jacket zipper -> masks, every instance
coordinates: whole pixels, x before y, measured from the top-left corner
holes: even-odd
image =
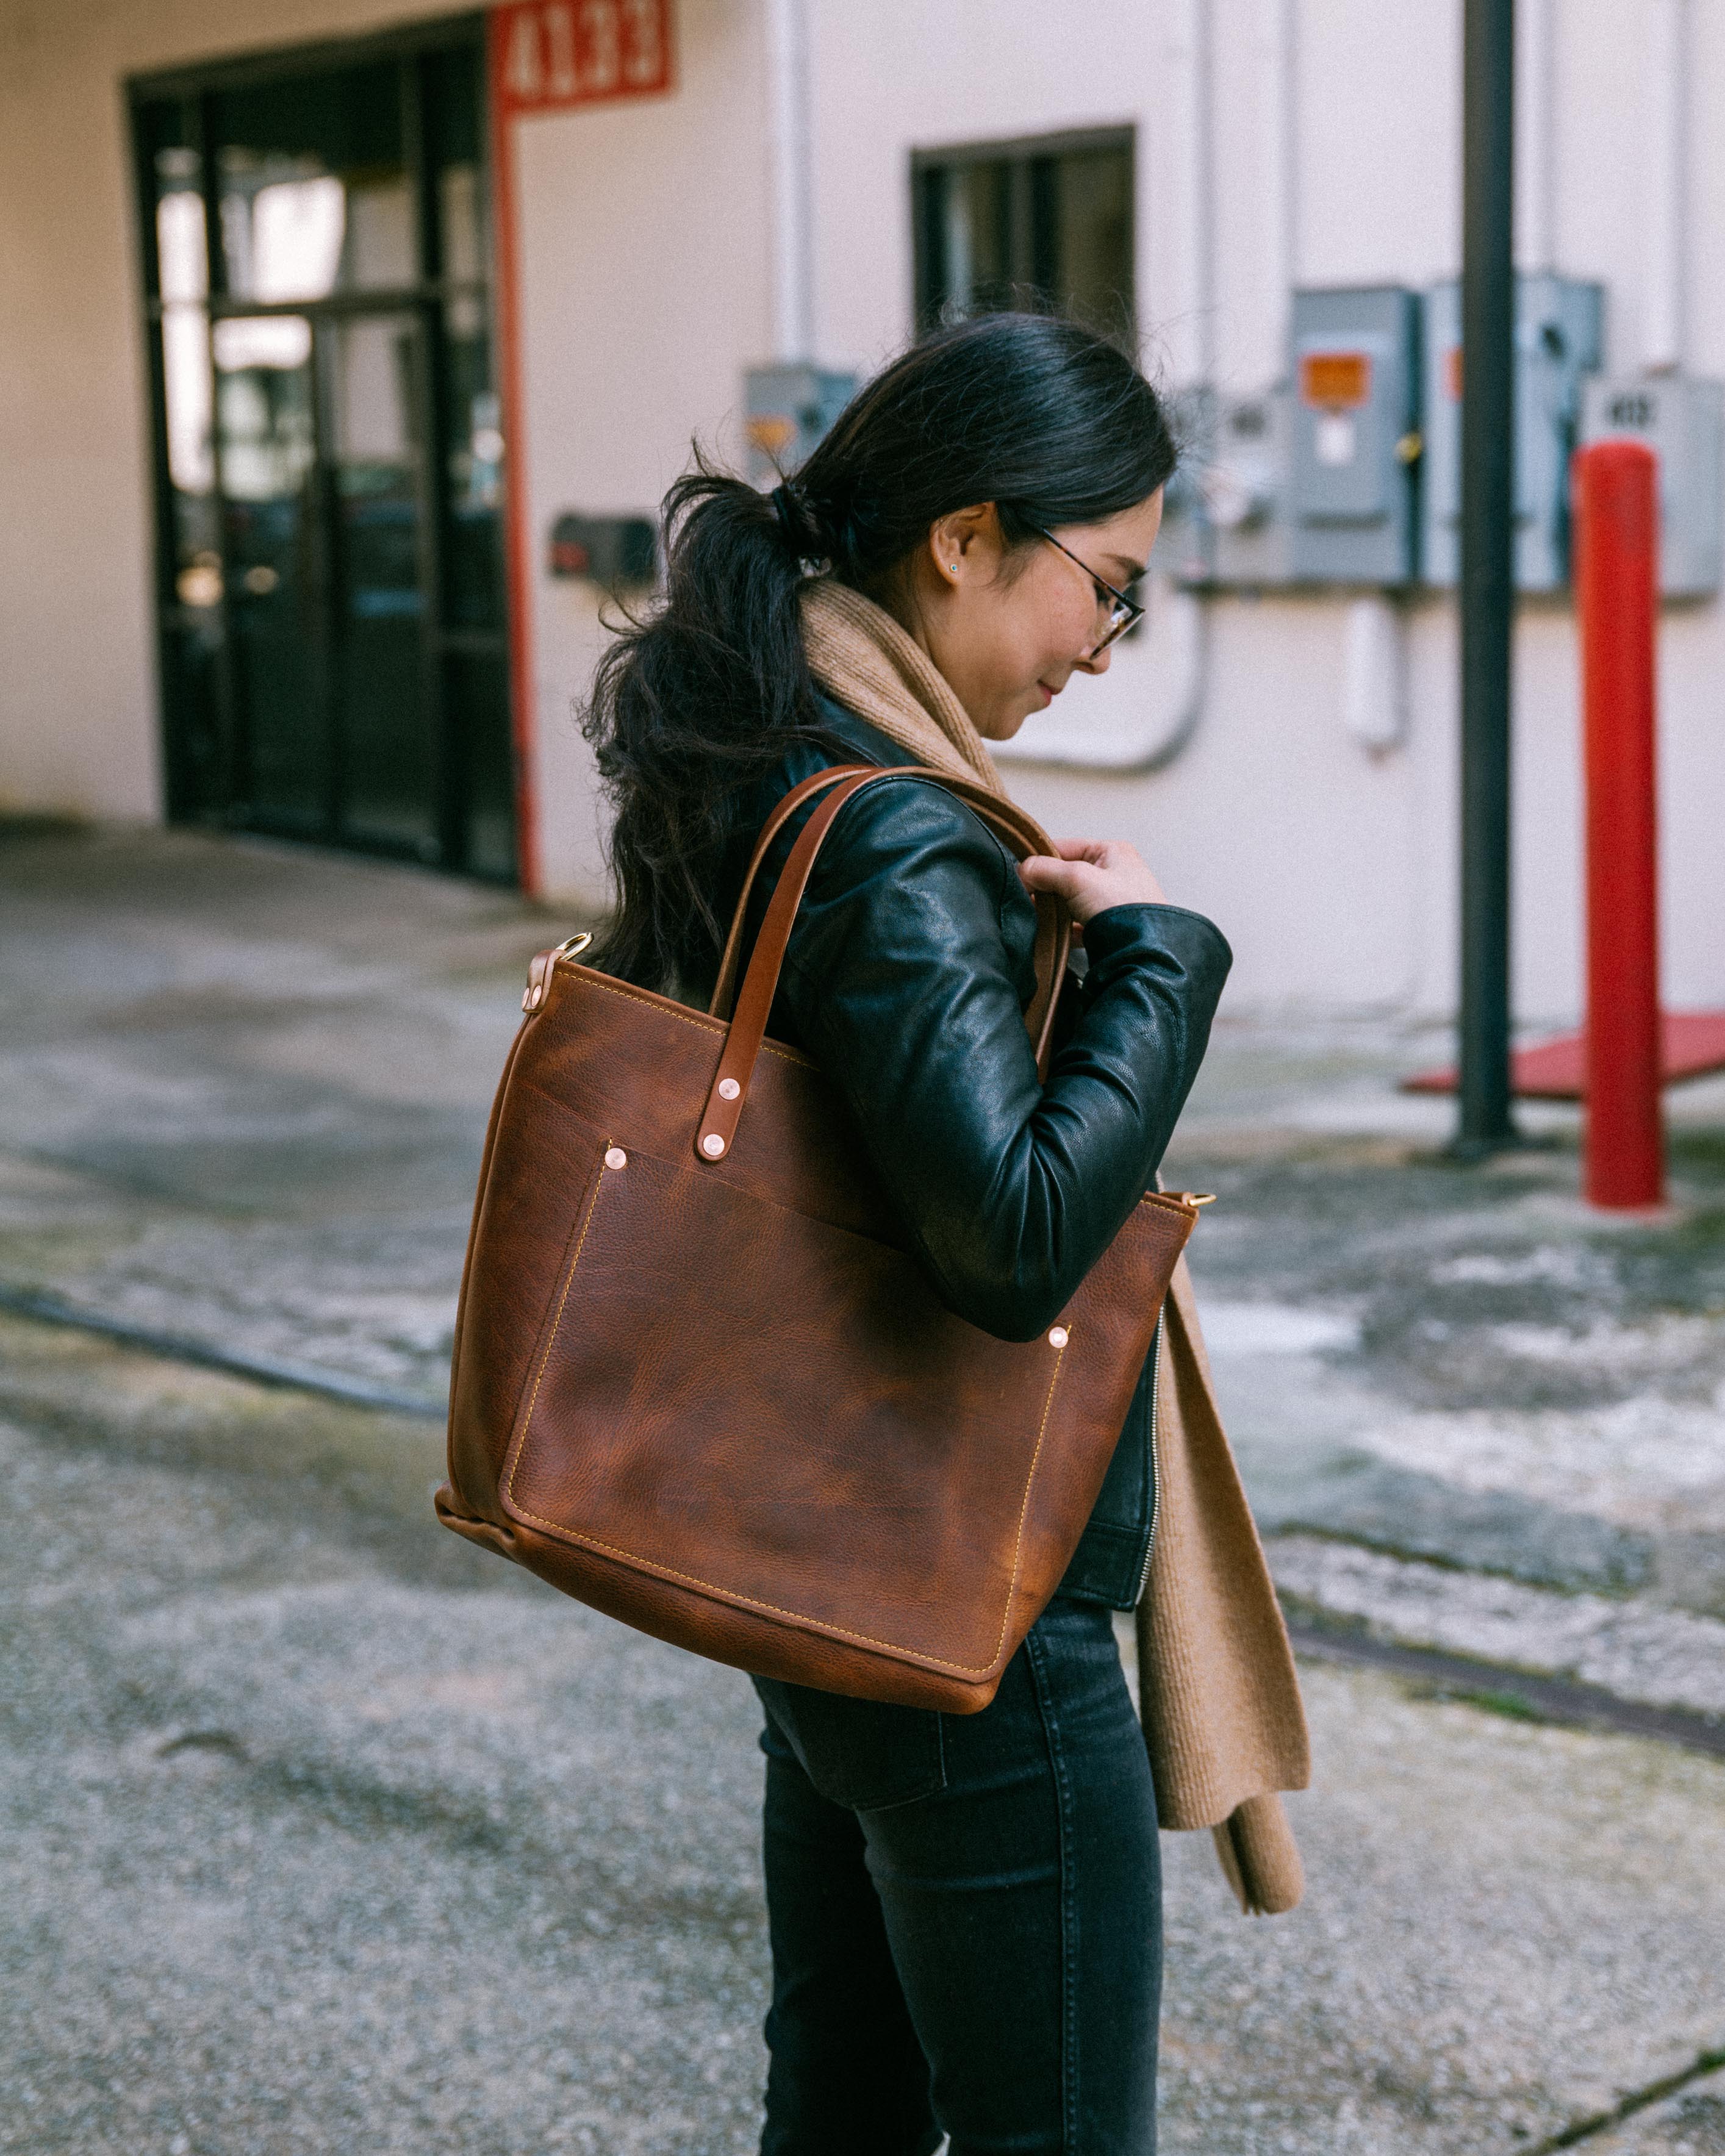
[[[1152,1514],[1147,1547],[1135,1603],[1142,1601],[1148,1583],[1162,1505],[1162,1498],[1158,1430],[1158,1397],[1159,1387],[1159,1366],[1164,1326],[1164,1317],[1159,1312],[1150,1356],[1151,1392],[1148,1418],[1148,1435],[1152,1481]]]

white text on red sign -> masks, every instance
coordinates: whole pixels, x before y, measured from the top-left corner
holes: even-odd
[[[525,4],[506,4],[493,11],[491,54],[499,105],[506,112],[540,111],[664,91],[671,82],[670,0],[525,0]]]

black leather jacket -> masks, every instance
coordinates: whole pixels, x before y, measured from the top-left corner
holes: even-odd
[[[1041,1088],[1022,1014],[1034,992],[1034,907],[1005,848],[962,801],[937,784],[906,778],[869,788],[843,810],[823,847],[792,935],[769,1028],[771,1036],[805,1049],[839,1087],[932,1285],[946,1306],[997,1337],[1029,1340],[1052,1323],[1153,1179],[1199,1064],[1232,955],[1221,933],[1204,917],[1173,906],[1130,903],[1106,910],[1086,926],[1086,973],[1063,993],[1048,1084]],[[1154,1526],[1153,1353],[1142,1377],[1106,1483],[1060,1592],[1124,1609],[1137,1599]],[[759,826],[792,785],[834,760],[892,764],[912,761],[890,737],[825,699],[821,718],[847,750],[839,758],[801,746],[736,804],[735,834],[714,891],[721,919],[729,919]],[[751,901],[749,944],[802,821],[799,814],[775,844]],[[711,981],[686,983],[691,1000],[706,1001]]]

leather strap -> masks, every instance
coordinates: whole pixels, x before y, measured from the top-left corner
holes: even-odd
[[[726,1041],[694,1142],[697,1158],[711,1163],[723,1158],[731,1148],[765,1033],[790,934],[820,847],[845,803],[868,786],[886,778],[909,775],[931,778],[968,798],[970,785],[922,767],[864,767],[821,773],[792,791],[769,823],[769,832],[809,794],[825,787],[828,796],[814,812],[795,843],[768,908],[728,1027]],[[1038,990],[1026,1018],[1041,1077],[1046,1076],[1056,995],[1070,948],[1070,921],[1064,906],[1056,903],[1047,910],[1054,921],[1044,970],[1044,914],[1039,905]],[[991,809],[1008,811],[988,819],[1029,854],[1041,850],[1042,834],[1030,819],[979,788]],[[764,833],[750,869],[752,876],[770,839]],[[747,895],[747,885],[736,916],[740,922]],[[716,991],[712,1014],[720,1014]]]
[[[809,797],[855,773],[880,767],[865,764],[829,767],[803,780],[783,796],[762,825],[747,865],[721,959],[716,983],[708,1009],[708,1015],[729,1019],[735,995],[736,979],[750,896],[756,878],[769,848],[787,820]]]
[[[763,824],[745,874],[709,1006],[709,1015],[728,1019],[732,1014],[737,973],[752,885],[770,847],[785,824],[811,796],[853,776],[915,776],[934,780],[964,800],[1023,859],[1051,850],[1051,842],[1038,824],[1016,804],[975,783],[927,767],[850,765],[827,767],[799,783],[779,801]],[[1026,1014],[1027,1027],[1038,1046],[1040,1070],[1045,1078],[1047,1021],[1056,998],[1070,946],[1070,921],[1063,904],[1050,894],[1036,894],[1038,930],[1033,959],[1038,988]]]

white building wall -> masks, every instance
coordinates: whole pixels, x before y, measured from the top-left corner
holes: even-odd
[[[686,462],[696,434],[734,460],[743,453],[737,423],[742,368],[766,357],[770,333],[764,66],[760,8],[735,0],[680,0],[677,94],[526,118],[514,126],[522,236],[521,310],[536,709],[533,774],[547,890],[588,901],[603,894],[602,807],[576,715],[604,639],[591,585],[550,578],[545,562],[550,523],[559,511],[651,514]]]
[[[1207,352],[1222,385],[1255,389],[1280,373],[1284,326],[1273,159],[1278,59],[1291,43],[1295,273],[1303,283],[1433,282],[1460,267],[1461,5],[1444,0],[1211,0],[1214,254],[1207,272],[1192,259],[1194,160],[1180,75],[1199,9],[1192,0],[1151,0],[1097,52],[1095,13],[1076,0],[1001,0],[962,8],[936,0],[876,0],[866,11],[814,3],[818,356],[833,363],[875,362],[908,327],[911,274],[906,167],[912,147],[1132,121],[1139,130],[1139,308],[1149,364],[1175,382],[1200,374]],[[1014,790],[1051,825],[1131,837],[1160,868],[1171,891],[1214,912],[1236,944],[1235,1000],[1450,1008],[1455,991],[1457,696],[1454,605],[1439,596],[1417,602],[1408,625],[1410,726],[1404,746],[1372,753],[1342,731],[1343,598],[1262,596],[1212,601],[1212,665],[1204,718],[1187,753],[1162,773],[1110,776],[1011,765]],[[1640,363],[1649,176],[1641,167],[1651,81],[1645,39],[1627,38],[1611,0],[1565,0],[1553,14],[1555,266],[1607,284],[1610,364]],[[1529,601],[1522,609],[1516,670],[1515,938],[1517,1008],[1530,1019],[1568,1019],[1579,1009],[1580,950],[1579,710],[1573,614],[1564,602]],[[1725,852],[1715,836],[1725,794],[1720,608],[1668,608],[1662,649],[1666,993],[1676,1004],[1725,1000]],[[1693,130],[1689,188],[1691,368],[1725,372],[1725,142]],[[1122,649],[1107,683],[1076,685],[1071,701],[1106,699],[1121,724],[1157,689],[1155,637]],[[1694,8],[1693,110],[1725,80],[1725,16]]]
[[[1138,130],[1140,318],[1152,366],[1176,382],[1210,364],[1228,387],[1257,388],[1279,370],[1284,316],[1276,147],[1286,119],[1297,151],[1288,229],[1303,282],[1426,281],[1455,273],[1459,257],[1460,0],[1151,0],[1105,18],[1081,0],[809,0],[814,359],[867,370],[899,346],[911,326],[911,150],[1128,121]],[[0,4],[0,441],[8,514],[0,521],[0,798],[112,815],[156,813],[157,746],[148,605],[146,458],[121,80],[129,71],[373,26],[405,11],[367,0],[59,0],[53,8]],[[742,368],[770,355],[773,310],[764,0],[678,0],[679,87],[671,97],[519,122],[523,349],[537,796],[547,888],[585,901],[599,891],[599,807],[573,716],[603,634],[585,588],[547,578],[545,536],[558,510],[645,511],[681,465],[692,433],[734,454]],[[1343,727],[1343,597],[1214,599],[1206,704],[1189,749],[1165,771],[1135,775],[1012,765],[1012,786],[1052,827],[1132,837],[1178,896],[1214,913],[1236,946],[1235,1003],[1447,1009],[1455,998],[1456,688],[1454,608],[1439,596],[1417,601],[1406,619],[1409,727],[1402,746],[1368,752]],[[1610,364],[1639,367],[1648,336],[1651,60],[1615,0],[1523,0],[1549,11],[1553,266],[1605,282]],[[1516,948],[1517,1007],[1530,1020],[1571,1017],[1579,1001],[1579,788],[1574,621],[1566,603],[1524,607],[1517,663]],[[1663,629],[1662,798],[1667,998],[1724,1004],[1725,627],[1712,603],[1667,609]],[[1725,10],[1691,5],[1686,360],[1694,372],[1725,376],[1725,136],[1702,124],[1725,90]],[[1156,630],[1120,649],[1106,680],[1074,685],[1071,720],[1130,729],[1170,696],[1171,639]],[[1208,214],[1194,195],[1192,36],[1209,12],[1214,191]],[[1293,17],[1291,98],[1278,98],[1285,8]]]
[[[436,1],[405,9],[394,0],[0,0],[0,803],[116,818],[157,818],[162,810],[151,564],[151,519],[140,290],[124,81],[131,74],[263,46],[330,37],[459,10]]]

